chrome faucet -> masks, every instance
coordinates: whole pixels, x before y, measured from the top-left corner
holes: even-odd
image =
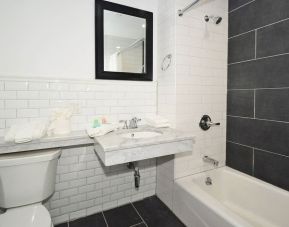
[[[214,165],[216,168],[219,164],[219,161],[216,160],[207,156],[204,156],[203,159],[204,162],[210,163]]]
[[[124,129],[128,129],[127,120],[120,120],[119,123],[124,123],[124,124],[122,128]]]
[[[138,122],[142,120],[137,118],[138,117],[134,117],[129,121],[129,125],[127,120],[120,120],[119,123],[123,123],[124,124],[122,128],[125,129],[133,129],[138,128]]]
[[[127,128],[132,129],[138,128],[138,122],[142,120],[137,118],[138,117],[133,117],[129,122],[129,127]]]

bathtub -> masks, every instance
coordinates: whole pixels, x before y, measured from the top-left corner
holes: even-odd
[[[177,180],[174,185],[173,206],[174,213],[189,227],[280,227],[289,227],[289,192],[286,191],[228,167],[222,167],[217,169],[194,175]],[[212,185],[206,185],[205,181],[208,176],[212,179]]]

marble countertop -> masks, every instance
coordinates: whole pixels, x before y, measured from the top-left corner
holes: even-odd
[[[10,142],[9,143],[4,141],[4,138],[0,138],[0,154],[4,154],[11,153],[45,149],[61,148],[74,146],[87,145],[93,145],[98,144],[101,149],[105,152],[145,146],[188,140],[192,140],[195,138],[191,135],[169,128],[159,128],[159,129],[147,126],[141,126],[137,129],[125,130],[118,130],[107,134],[103,136],[97,137],[93,139],[88,136],[85,131],[75,131],[69,134],[61,136],[55,136],[45,137],[41,139],[19,144]],[[133,139],[129,138],[124,138],[120,136],[120,134],[133,132],[138,131],[149,131],[158,132],[162,134],[156,137],[150,138]]]
[[[0,138],[0,154],[19,152],[35,150],[47,149],[56,148],[60,148],[73,146],[84,145],[92,145],[96,142],[91,138],[89,138],[85,131],[75,131],[71,133],[66,135],[60,136],[55,136],[45,137],[41,139],[19,144],[10,142],[8,143],[4,141],[4,138]]]
[[[139,128],[135,129],[124,130],[120,130],[104,135],[105,136],[96,137],[95,140],[101,147],[104,152],[108,152],[125,149],[153,145],[175,142],[187,140],[194,140],[194,135],[186,133],[170,128],[156,128],[148,126],[140,126]],[[137,139],[133,138],[125,138],[121,136],[121,134],[128,133],[138,132],[139,131],[144,131],[155,132],[160,133],[160,136],[153,137],[149,138],[141,138]]]

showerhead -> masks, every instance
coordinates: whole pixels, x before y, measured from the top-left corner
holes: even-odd
[[[215,24],[217,25],[221,23],[222,19],[222,17],[218,16],[210,16],[206,15],[205,17],[205,21],[207,22],[211,21]]]

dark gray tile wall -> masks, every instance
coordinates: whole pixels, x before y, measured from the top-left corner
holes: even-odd
[[[255,58],[255,31],[251,31],[253,32],[246,33],[231,39],[229,39],[228,46],[229,44],[228,53],[228,59],[229,63],[250,60]]]
[[[227,113],[229,115],[247,117],[254,117],[254,91],[252,90],[230,90],[228,91],[227,100],[228,104]]]
[[[289,0],[255,0],[251,1],[243,0],[229,0],[229,30],[228,73],[227,144],[226,165],[251,175],[289,191],[289,40]]]
[[[239,7],[243,6],[248,3],[252,1],[253,0],[233,0],[235,1],[231,1],[231,3],[229,5],[229,11],[235,10]]]

